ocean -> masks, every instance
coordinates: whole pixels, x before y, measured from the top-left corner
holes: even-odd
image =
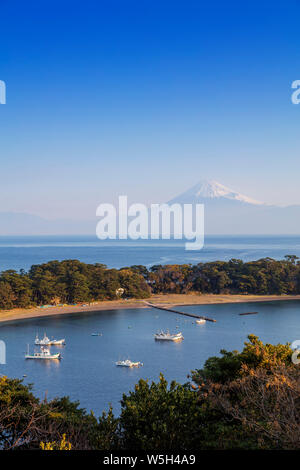
[[[112,268],[117,268],[134,265],[144,265],[148,268],[156,264],[179,264],[188,263],[195,264],[202,262],[221,260],[228,260],[232,258],[241,259],[245,261],[254,260],[266,257],[281,259],[288,254],[293,254],[300,257],[300,236],[206,236],[204,248],[198,251],[186,251],[183,240],[108,240],[102,241],[93,236],[0,236],[0,270],[13,269],[18,270],[23,269],[27,270],[34,264],[44,263],[51,260],[76,259],[88,263],[102,263]]]

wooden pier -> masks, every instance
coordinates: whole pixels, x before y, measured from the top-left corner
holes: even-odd
[[[161,310],[172,312],[178,314],[185,316],[191,317],[197,319],[203,319],[207,321],[214,322],[216,322],[216,320],[211,318],[190,313],[183,312],[173,309],[156,305],[145,301],[144,302],[147,306]]]

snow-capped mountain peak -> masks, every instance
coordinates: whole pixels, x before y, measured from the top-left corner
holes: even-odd
[[[229,188],[213,180],[208,180],[210,181],[203,180],[171,201],[170,202],[188,203],[188,202],[192,203],[198,200],[207,199],[225,199],[255,205],[264,205],[264,203],[248,197]]]

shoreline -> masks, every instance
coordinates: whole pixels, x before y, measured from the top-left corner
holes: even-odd
[[[89,305],[67,306],[57,307],[22,309],[4,310],[0,311],[0,324],[12,321],[40,318],[44,318],[62,315],[81,314],[108,310],[150,308],[144,303],[144,299],[133,299],[131,300],[121,300],[103,301]],[[300,300],[300,295],[265,295],[261,296],[257,295],[207,294],[200,295],[196,294],[156,294],[145,300],[150,303],[154,303],[155,305],[172,307],[200,305],[214,305],[221,304],[258,302],[277,301]]]

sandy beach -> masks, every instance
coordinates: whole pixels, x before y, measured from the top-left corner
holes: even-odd
[[[11,321],[30,319],[42,317],[49,317],[54,315],[77,314],[84,314],[90,312],[95,312],[103,310],[111,310],[131,308],[149,308],[144,302],[144,300],[137,299],[127,300],[102,301],[88,305],[76,306],[72,305],[68,306],[39,308],[4,310],[0,311],[0,323]],[[204,305],[226,303],[240,303],[251,302],[274,301],[300,300],[300,295],[295,296],[287,295],[280,296],[272,295],[261,296],[251,295],[228,295],[206,294],[202,295],[194,294],[159,294],[151,296],[147,301],[156,305],[172,307],[188,305]]]

